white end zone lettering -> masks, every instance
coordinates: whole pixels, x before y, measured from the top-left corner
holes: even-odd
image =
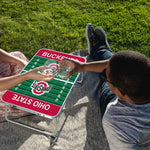
[[[39,108],[46,110],[49,110],[50,109],[50,105],[49,104],[45,104],[41,102],[37,101],[34,101],[33,106]]]
[[[31,103],[34,101],[32,99],[25,97],[20,96],[16,94],[14,94],[12,98],[12,100],[19,102],[24,104],[31,105]]]
[[[46,110],[46,111],[50,109],[50,105],[43,102],[33,100],[33,99],[26,97],[21,96],[16,94],[15,93],[11,99],[14,101],[17,101],[18,103],[22,103],[22,105],[31,105],[31,107],[34,107],[39,109]]]

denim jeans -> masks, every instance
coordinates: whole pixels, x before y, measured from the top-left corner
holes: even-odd
[[[102,117],[103,117],[104,114],[107,106],[111,100],[115,98],[116,96],[110,89],[106,81],[105,81],[100,77],[101,82],[100,85],[99,97],[100,97],[99,101],[101,113]],[[93,58],[92,59],[96,61],[101,60],[105,60],[110,58],[113,54],[112,52],[106,49],[99,49],[101,50],[97,51],[96,52],[93,56],[89,56]]]

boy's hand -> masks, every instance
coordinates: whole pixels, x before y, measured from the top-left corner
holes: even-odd
[[[79,73],[83,71],[82,63],[78,61],[72,59],[64,58],[59,64],[60,69],[62,69],[66,67],[66,66],[70,66],[69,67],[67,70],[67,74],[65,78],[68,78],[75,73]]]

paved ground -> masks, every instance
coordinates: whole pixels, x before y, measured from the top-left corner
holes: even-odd
[[[108,144],[102,127],[99,107],[96,101],[98,99],[98,95],[97,95],[99,87],[99,74],[90,72],[84,72],[84,77],[82,83],[77,83],[73,89],[66,102],[64,109],[59,117],[58,134],[58,138],[54,139],[41,133],[7,122],[2,116],[0,119],[0,150],[109,150]],[[32,114],[25,117],[20,117],[16,120],[30,125],[50,131],[54,131],[55,127],[55,120],[48,119],[38,116]],[[78,81],[81,81],[82,77],[80,74]],[[84,53],[86,51],[80,51]],[[12,119],[15,117],[11,118]]]
[[[74,108],[66,110],[63,111],[59,118],[58,133],[58,138],[54,139],[41,133],[16,125],[13,124],[8,122],[3,118],[0,119],[0,150],[109,150],[108,146],[103,130],[101,126],[101,122],[99,118],[99,110],[95,102],[90,102],[84,103],[79,105],[77,104]],[[48,130],[54,131],[55,124],[54,120],[52,121],[48,119],[34,115],[32,115],[25,117],[20,117],[22,118],[16,120],[23,122],[23,123],[27,123],[36,127],[40,127],[44,128]],[[83,98],[85,100],[86,98],[87,97]]]

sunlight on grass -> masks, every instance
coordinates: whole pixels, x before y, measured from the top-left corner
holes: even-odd
[[[14,50],[22,51],[29,59],[34,55],[36,51],[42,48],[46,48],[68,53],[72,52],[79,49],[87,49],[87,43],[85,35],[85,28],[87,23],[92,23],[94,27],[99,26],[103,27],[107,34],[107,37],[111,47],[114,52],[121,50],[128,49],[140,52],[150,57],[150,2],[147,0],[131,0],[127,1],[121,0],[116,0],[112,1],[108,0],[104,0],[100,1],[96,0],[50,0],[32,0],[19,1],[15,2],[12,0],[7,1],[3,0],[0,3],[0,47],[5,50],[10,51],[16,51]]]

